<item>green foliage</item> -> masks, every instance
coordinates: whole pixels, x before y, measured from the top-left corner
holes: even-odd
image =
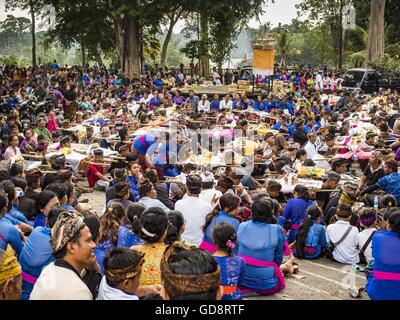
[[[19,67],[29,67],[30,64],[28,59],[24,57],[18,56],[14,54],[7,56],[0,56],[0,65],[13,65]]]
[[[202,46],[200,41],[196,40],[191,40],[182,48],[179,50],[183,53],[191,60],[198,59],[201,57],[201,48],[204,46]]]

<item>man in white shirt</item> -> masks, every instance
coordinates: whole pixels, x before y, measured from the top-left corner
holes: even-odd
[[[344,236],[349,228],[350,232],[347,235],[340,243],[335,246],[333,253],[333,257],[337,262],[345,264],[353,265],[359,263],[358,238],[358,229],[355,227],[350,225],[350,220],[352,216],[351,207],[349,210],[345,210],[339,204],[339,208],[336,214],[337,222],[328,226],[326,232],[327,243],[337,243]]]
[[[321,72],[318,72],[317,76],[316,74],[316,81],[315,79],[316,86],[316,90],[321,91],[323,88],[323,78]]]
[[[317,149],[316,143],[317,137],[315,133],[314,132],[310,132],[307,136],[308,137],[308,141],[304,147],[304,148],[307,153],[307,158],[309,159],[313,159],[314,156],[318,154]]]
[[[212,206],[213,204],[213,199],[216,200],[220,197],[222,196],[222,192],[214,188],[214,178],[212,173],[210,172],[204,172],[201,177],[202,179],[202,190],[199,196],[199,198]]]
[[[198,111],[210,112],[210,102],[207,100],[208,98],[206,94],[203,94],[201,97],[201,99],[198,104]]]
[[[86,270],[100,270],[93,252],[96,247],[89,229],[84,222],[83,217],[72,212],[65,211],[61,213],[52,229],[52,237],[50,242],[56,261],[44,268],[36,282],[30,296],[30,300],[93,300],[92,293],[84,282],[81,276]]]
[[[232,108],[232,101],[230,95],[226,95],[222,101],[220,103],[220,110],[231,110]]]
[[[186,221],[185,230],[182,235],[183,240],[191,244],[200,245],[204,235],[202,228],[205,225],[206,217],[212,210],[211,205],[200,199],[199,196],[202,186],[202,180],[199,175],[191,174],[186,177],[187,197],[184,198],[176,202],[175,206],[175,210],[182,213]]]
[[[138,189],[141,199],[137,202],[143,205],[147,209],[153,207],[157,207],[162,209],[167,213],[170,211],[169,208],[164,205],[161,201],[157,199],[157,193],[153,185],[150,181],[149,179],[144,179],[141,183]]]

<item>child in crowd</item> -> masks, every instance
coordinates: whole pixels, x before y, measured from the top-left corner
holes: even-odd
[[[220,267],[221,273],[221,278],[220,283],[223,288],[223,295],[221,300],[242,300],[243,298],[238,287],[239,280],[246,264],[244,259],[233,254],[236,243],[236,231],[231,225],[225,222],[222,222],[214,227],[213,232],[213,237],[217,250],[213,255]]]
[[[140,232],[141,220],[142,213],[146,210],[144,206],[140,204],[135,203],[128,206],[127,211],[127,223],[122,225],[119,229],[118,234],[118,240],[117,247],[124,247],[128,248],[132,246],[141,245],[145,243],[139,236]]]
[[[372,238],[377,231],[376,227],[377,219],[374,209],[364,208],[363,212],[361,213],[359,222],[361,230],[358,235],[359,248],[360,258],[360,262],[364,264],[368,264],[372,259]]]
[[[301,226],[300,226],[298,234],[296,236],[296,240],[294,252],[294,255],[299,258],[314,259],[319,257],[324,251],[326,247],[326,236],[324,227],[320,223],[322,215],[321,209],[318,206],[314,205],[307,209],[306,215],[307,215]]]

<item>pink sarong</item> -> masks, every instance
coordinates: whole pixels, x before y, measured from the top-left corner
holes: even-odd
[[[238,255],[238,256],[243,258],[248,265],[262,267],[273,267],[275,272],[275,276],[278,280],[276,285],[274,288],[265,290],[261,290],[253,289],[245,287],[240,287],[240,290],[242,294],[251,292],[255,292],[261,295],[271,295],[276,293],[280,291],[285,288],[285,281],[284,276],[278,265],[274,262],[263,261],[246,256],[242,255]]]
[[[212,253],[212,254],[216,252],[217,251],[217,247],[215,245],[208,242],[203,239],[200,245],[199,244],[199,248],[205,251]]]

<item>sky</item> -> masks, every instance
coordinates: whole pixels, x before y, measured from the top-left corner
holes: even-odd
[[[297,13],[295,7],[296,4],[301,2],[301,0],[275,0],[275,4],[264,5],[264,10],[265,12],[260,18],[261,23],[271,22],[272,27],[277,27],[279,23],[286,24],[291,22],[291,20],[297,16]],[[26,10],[25,12],[18,9],[14,11],[10,12],[5,12],[5,0],[0,0],[0,21],[4,20],[8,14],[12,14],[16,16],[23,16],[29,18],[29,14]],[[252,19],[249,23],[249,26],[255,28],[260,24],[256,19]],[[179,21],[174,30],[175,33],[178,33],[183,27],[183,22]]]

